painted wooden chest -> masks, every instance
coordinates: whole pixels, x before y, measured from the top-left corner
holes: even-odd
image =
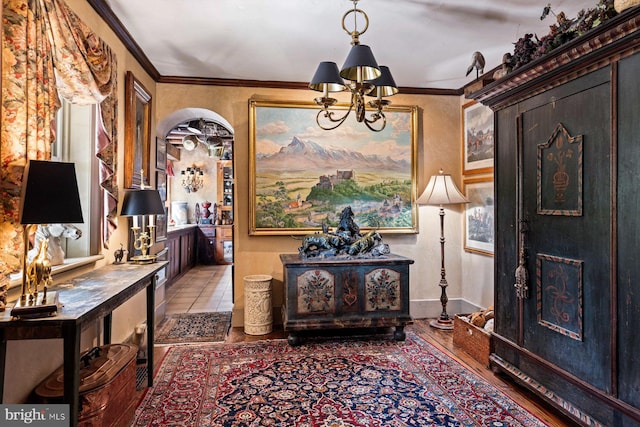
[[[288,340],[291,345],[299,345],[300,337],[297,331],[351,328],[395,327],[394,338],[398,340],[405,340],[404,326],[413,322],[409,310],[409,267],[414,261],[408,258],[391,254],[378,258],[356,259],[303,259],[297,254],[280,254],[285,284],[285,299],[282,310],[284,330],[289,332]]]

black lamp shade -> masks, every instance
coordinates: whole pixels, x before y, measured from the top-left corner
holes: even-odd
[[[69,163],[35,160],[30,160],[25,169],[23,180],[20,214],[20,224],[83,223],[83,218],[74,163]]]
[[[358,75],[358,68],[361,68],[362,76],[361,75],[362,81],[373,80],[379,77],[381,74],[378,64],[369,46],[368,45],[353,45],[346,59],[340,72],[340,76],[351,81],[357,81]]]
[[[394,95],[399,92],[399,90],[394,80],[388,67],[386,66],[380,66],[381,76],[369,82],[374,85],[376,89],[369,93],[369,95],[374,96],[378,96],[378,94],[382,97],[386,97]]]
[[[339,92],[346,89],[344,82],[340,75],[338,68],[335,62],[326,61],[320,63],[309,85],[310,90],[323,91],[326,87],[328,92]]]
[[[125,216],[146,215],[161,215],[165,214],[163,204],[158,191],[153,189],[142,189],[140,190],[131,190],[126,192],[125,194],[121,211],[121,215]]]

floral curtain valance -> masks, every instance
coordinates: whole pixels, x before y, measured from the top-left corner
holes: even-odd
[[[28,159],[51,159],[51,144],[55,138],[55,116],[59,106],[58,93],[70,102],[82,104],[99,103],[102,121],[99,127],[102,134],[98,141],[98,156],[102,162],[101,181],[108,195],[107,221],[105,239],[114,228],[117,202],[116,165],[117,108],[116,71],[115,55],[107,45],[88,28],[62,0],[3,0],[2,69],[2,123],[0,147],[0,191],[3,197],[0,210],[0,286],[7,284],[8,274],[19,270],[22,250],[21,228],[17,224],[22,173]]]

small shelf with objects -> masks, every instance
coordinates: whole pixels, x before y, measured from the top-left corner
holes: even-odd
[[[208,202],[203,203],[203,211],[199,227],[200,231],[198,249],[199,254],[198,262],[205,265],[216,264],[233,264],[233,197],[234,187],[233,160],[224,157],[216,162],[216,182],[218,202],[212,205]]]
[[[217,193],[220,200],[219,204],[220,214],[220,225],[229,225],[233,224],[233,202],[234,180],[232,160],[219,160],[217,163],[217,181],[218,189]]]

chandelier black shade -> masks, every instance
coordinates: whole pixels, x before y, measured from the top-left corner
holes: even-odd
[[[309,85],[310,89],[323,92],[337,92],[344,91],[346,87],[342,78],[340,75],[336,62],[325,61],[320,63]]]
[[[388,97],[397,94],[399,90],[387,66],[380,66],[381,76],[370,82],[376,88],[368,95],[375,96]]]
[[[340,76],[345,79],[359,82],[376,79],[381,75],[381,71],[370,47],[366,45],[354,45],[351,49],[346,59],[340,72]]]

